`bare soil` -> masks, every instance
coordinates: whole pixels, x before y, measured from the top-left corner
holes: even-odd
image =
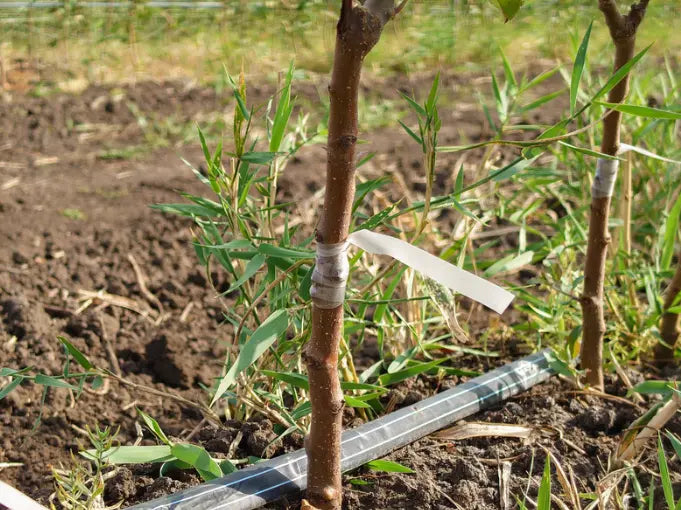
[[[197,145],[182,146],[182,139],[133,158],[111,158],[112,152],[147,143],[139,115],[153,120],[172,117],[179,125],[209,114],[231,113],[231,103],[211,89],[180,82],[90,88],[78,96],[62,94],[39,98],[14,93],[0,98],[0,367],[33,367],[47,374],[59,374],[66,358],[56,336],[65,335],[97,365],[119,371],[128,380],[195,400],[205,397],[200,385],[209,385],[219,373],[232,326],[222,324],[221,307],[192,253],[190,222],[149,210],[148,204],[178,201],[177,190],[201,193],[197,180],[180,159],[180,155],[199,168],[202,157]],[[412,475],[382,475],[361,470],[346,477],[347,508],[499,508],[498,463],[512,463],[511,492],[519,495],[531,475],[533,495],[547,447],[579,477],[580,489],[592,491],[622,430],[638,413],[630,404],[575,395],[562,383],[552,382],[479,416],[475,420],[533,424],[542,429],[527,445],[516,440],[470,440],[452,443],[428,437],[390,456],[417,471]],[[70,465],[71,457],[86,441],[82,429],[96,423],[120,428],[120,444],[132,444],[138,437],[135,408],[139,406],[155,417],[168,435],[184,439],[190,434],[216,456],[225,453],[240,430],[243,434],[236,454],[269,457],[301,446],[302,438],[292,435],[276,447],[264,450],[273,436],[272,425],[265,420],[244,423],[228,422],[221,429],[198,428],[202,416],[195,410],[112,382],[103,395],[85,392],[77,399],[64,389],[51,389],[42,403],[40,388],[26,383],[0,402],[0,462],[20,462],[23,466],[2,469],[0,477],[44,503],[53,490],[50,466]],[[395,198],[423,187],[420,155],[393,129],[370,134],[368,147],[379,155],[364,171],[369,178],[391,170],[405,183],[393,191]],[[123,468],[107,486],[106,498],[109,503],[147,500],[200,482],[194,475],[178,472],[162,478],[153,466]],[[306,199],[322,186],[324,147],[310,147],[294,161],[281,181],[282,198],[300,200],[299,211],[314,226]],[[463,132],[470,141],[487,137],[485,122],[471,109],[451,113],[441,143],[458,143]],[[432,381],[422,378],[395,389],[402,406],[437,391]],[[443,159],[437,182],[439,191],[452,188],[456,158]],[[396,99],[398,87],[408,91],[419,86],[405,77],[404,83],[387,82],[371,89]],[[100,296],[87,301],[98,290],[126,299],[127,308]],[[458,81],[452,76],[444,79],[445,93],[455,100]],[[306,84],[299,93],[314,102],[316,88]],[[489,369],[484,360],[468,359],[461,362],[479,369]],[[263,100],[272,90],[253,90],[250,98]],[[484,315],[475,320],[480,329],[490,326],[490,318]],[[221,273],[212,275],[218,287],[228,285]],[[371,483],[361,487],[349,483],[356,476]],[[141,278],[158,301],[151,299],[141,286]],[[346,422],[351,426],[356,418],[349,412]],[[681,424],[677,418],[672,427],[679,433]],[[154,444],[146,435],[142,444]]]

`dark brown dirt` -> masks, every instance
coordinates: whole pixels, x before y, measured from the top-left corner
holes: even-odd
[[[164,134],[161,144],[153,141],[139,119],[162,124],[168,118],[181,127],[199,119],[231,112],[231,103],[208,88],[175,82],[139,84],[117,88],[92,86],[79,96],[61,94],[43,98],[5,94],[0,100],[0,366],[16,368],[31,366],[47,374],[60,374],[66,357],[56,335],[65,335],[97,365],[119,370],[130,381],[199,401],[205,394],[200,385],[209,385],[220,369],[232,326],[222,324],[221,308],[194,258],[188,222],[149,210],[149,203],[178,201],[176,190],[204,193],[194,176],[180,160],[180,155],[198,167],[202,158],[193,136],[187,141],[181,129]],[[498,486],[496,461],[508,458],[513,465],[512,490],[517,495],[528,478],[529,460],[535,452],[535,480],[545,455],[539,445],[549,446],[564,463],[572,465],[586,489],[600,473],[596,459],[604,462],[619,433],[634,415],[626,405],[569,396],[565,387],[553,382],[475,419],[526,423],[555,428],[526,445],[510,440],[473,440],[450,444],[427,438],[391,456],[418,471],[415,475],[378,475],[361,471],[345,479],[347,508],[453,508],[450,498],[468,509],[496,508]],[[104,396],[86,392],[75,401],[65,389],[51,389],[42,403],[40,389],[27,383],[0,402],[0,462],[22,462],[23,467],[0,470],[0,477],[45,503],[53,489],[50,466],[69,465],[72,453],[87,441],[80,430],[95,423],[120,427],[119,442],[130,445],[137,439],[135,405],[153,415],[170,436],[186,438],[202,420],[198,411],[112,382]],[[374,162],[361,170],[365,179],[392,172],[405,183],[389,191],[398,199],[423,185],[421,157],[409,144],[395,144],[396,130],[372,132],[367,149],[379,152]],[[224,455],[240,430],[237,456],[272,456],[301,446],[301,438],[294,435],[265,452],[264,447],[273,436],[271,424],[261,421],[248,423],[226,423],[222,429],[200,429],[194,438],[217,456]],[[178,472],[159,478],[153,466],[124,467],[107,486],[108,502],[146,500],[199,482],[194,475]],[[305,199],[321,186],[325,155],[323,147],[311,147],[300,153],[281,180],[282,199]],[[445,119],[441,143],[459,143],[463,132],[469,142],[487,137],[487,126],[478,114],[458,112]],[[429,381],[417,380],[395,390],[396,402],[404,405],[435,391]],[[385,82],[364,91],[397,98],[396,89],[420,89],[431,77],[410,77],[399,83]],[[442,157],[436,186],[440,192],[452,188],[457,157]],[[135,311],[95,299],[88,304],[83,293],[101,291],[130,300]],[[150,292],[158,298],[163,311],[144,294],[130,258],[140,266]],[[444,94],[454,101],[463,81],[450,77],[443,79]],[[110,156],[133,147],[145,147],[134,159]],[[316,87],[305,84],[298,93],[309,101],[316,101]],[[586,456],[560,440],[554,429],[562,429],[565,437],[586,452]],[[252,89],[253,101],[263,100],[271,90]],[[348,484],[351,477],[360,477],[373,484],[361,487]],[[307,218],[310,210],[302,201],[298,212]],[[489,318],[481,315],[478,328],[489,327]],[[217,286],[225,285],[223,274],[214,274]],[[142,443],[154,444],[147,435]],[[42,409],[42,420],[33,428]],[[308,229],[316,219],[310,215]]]

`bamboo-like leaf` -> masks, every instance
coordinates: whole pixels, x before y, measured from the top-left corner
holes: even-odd
[[[423,117],[427,117],[427,113],[422,106],[417,103],[410,97],[406,94],[402,92],[400,92],[401,96],[405,99],[411,108],[419,115]]]
[[[291,86],[294,67],[292,62],[287,73],[284,86],[281,93],[273,122],[269,147],[270,153],[276,153],[280,148],[283,138],[293,107],[291,100]]]
[[[644,381],[634,386],[629,392],[635,392],[641,394],[652,394],[669,395],[671,392],[671,385],[670,381],[658,380],[647,380],[649,381]]]
[[[0,389],[0,400],[1,400],[21,384],[24,378],[19,376],[20,377],[15,377],[6,385]]]
[[[345,395],[344,398],[345,403],[350,407],[357,408],[372,408],[372,406],[365,402],[355,397],[347,395]]]
[[[252,164],[265,165],[269,164],[278,154],[277,152],[246,152],[241,156],[241,160]]]
[[[575,112],[577,96],[579,91],[579,86],[585,65],[588,46],[593,24],[593,22],[591,22],[587,30],[581,43],[576,56],[571,78],[570,95],[570,114],[574,115]]]
[[[549,102],[563,94],[566,89],[562,89],[547,94],[524,106],[519,109],[519,113],[524,113],[535,109],[544,104]]]
[[[41,385],[51,387],[71,389],[72,390],[77,391],[78,387],[71,384],[62,379],[47,375],[43,374],[37,374],[35,378],[35,383]]]
[[[144,412],[138,408],[137,410],[138,414],[145,424],[150,431],[162,442],[167,445],[171,445],[171,442],[161,428],[157,421],[149,415]]]
[[[668,431],[667,431],[666,435],[672,446],[675,452],[678,459],[681,459],[681,439],[675,435]]]
[[[669,509],[675,509],[676,507],[674,499],[673,488],[665,452],[661,437],[658,436],[657,454],[660,473],[661,482],[666,502]]]
[[[415,473],[412,469],[408,467],[393,461],[385,460],[377,459],[379,460],[374,460],[367,463],[366,466],[370,469],[374,471],[384,472],[391,473]]]
[[[588,156],[595,157],[601,159],[616,160],[623,161],[623,159],[616,156],[612,156],[598,151],[586,148],[575,146],[563,141],[559,141],[559,144],[569,149],[574,151]]]
[[[681,193],[680,193],[673,205],[666,220],[665,225],[663,242],[663,246],[660,264],[662,269],[666,270],[670,269],[674,253],[674,249],[679,227],[679,223],[681,216]]]
[[[681,112],[660,109],[644,106],[621,103],[595,102],[598,104],[607,108],[631,115],[647,118],[669,120],[681,120]]]
[[[636,55],[630,60],[617,70],[613,74],[592,98],[592,102],[606,94],[615,87],[644,56],[652,45],[649,45]]]
[[[448,359],[446,358],[439,359],[429,362],[418,363],[406,369],[393,373],[382,374],[378,379],[381,385],[386,386],[398,383],[404,380],[429,371],[436,367]]]
[[[225,293],[228,294],[238,289],[259,271],[264,264],[265,264],[266,258],[263,254],[257,254],[247,263],[243,273],[238,280],[232,283]]]
[[[171,447],[171,453],[179,460],[193,466],[205,481],[209,481],[222,476],[222,471],[219,464],[215,460],[211,458],[207,451],[203,448],[195,445],[179,443],[175,444]]]
[[[364,182],[357,185],[353,202],[353,214],[361,204],[367,195],[391,182],[392,179],[388,176],[382,176],[382,177]],[[421,144],[420,140],[416,141]]]
[[[534,163],[538,156],[536,156],[530,159],[521,159],[516,162],[516,164],[504,167],[503,172],[494,174],[493,181],[498,182],[510,178],[520,172],[524,170]]]
[[[312,251],[281,247],[273,245],[267,243],[263,243],[258,247],[258,251],[262,254],[273,258],[296,259],[313,259],[316,254]]]
[[[258,360],[277,339],[280,336],[285,332],[288,327],[289,322],[288,315],[286,310],[277,310],[264,321],[253,333],[249,339],[241,348],[239,355],[226,374],[221,378],[211,402],[211,407],[236,381],[236,377],[243,371],[249,367]]]
[[[560,67],[555,67],[538,75],[529,82],[521,87],[520,93],[526,91],[534,87],[548,79],[558,72],[560,69]]]
[[[58,340],[62,343],[78,364],[86,370],[89,370],[93,368],[93,366],[85,356],[70,342],[66,338],[62,336],[57,336]]]
[[[438,97],[438,93],[440,77],[440,73],[439,70],[435,77],[432,85],[430,91],[428,98],[425,105],[426,106],[426,110],[429,114],[433,115],[433,110],[436,104]]]
[[[517,90],[518,84],[515,75],[512,69],[511,65],[501,47],[499,49],[502,58],[502,62],[507,83],[513,90]]]
[[[289,373],[278,372],[269,370],[263,370],[259,372],[266,376],[289,384],[292,386],[300,388],[305,390],[309,390],[309,382],[307,376],[303,374],[289,372]]]
[[[412,130],[405,124],[400,120],[399,123],[403,128],[419,145],[423,146],[423,140]]]
[[[484,271],[484,277],[490,277],[499,273],[511,271],[528,264],[530,264],[534,256],[534,251],[528,251],[515,256],[510,255],[498,261]]]

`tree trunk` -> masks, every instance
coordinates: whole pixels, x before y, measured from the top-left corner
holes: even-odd
[[[607,254],[610,237],[608,230],[608,221],[611,198],[611,193],[595,193],[592,187],[591,217],[590,217],[583,293],[580,300],[583,314],[583,333],[581,349],[581,366],[586,372],[586,381],[592,386],[602,389],[604,384],[602,363],[603,341],[606,327],[604,318],[603,301],[603,292]],[[614,70],[618,69],[634,57],[636,31],[645,14],[648,0],[644,0],[632,6],[628,15],[624,16],[620,13],[614,0],[599,0],[599,8],[603,13],[615,47],[615,55]],[[615,157],[619,149],[621,117],[621,112],[611,111],[605,119],[601,152]],[[629,75],[627,75],[609,92],[608,101],[612,103],[618,103],[623,101],[628,91]],[[600,178],[598,171],[596,179]]]
[[[661,319],[660,332],[664,344],[658,344],[655,350],[655,360],[658,365],[662,365],[673,361],[674,350],[679,334],[678,330],[679,314],[675,313],[669,313],[667,310],[673,306],[677,296],[681,291],[681,252],[679,254],[676,271],[665,294],[665,301],[664,305],[665,311]]]
[[[393,0],[367,0],[363,6],[353,4],[352,0],[343,0],[338,24],[333,69],[329,89],[330,99],[326,191],[323,214],[316,233],[317,244],[330,245],[344,242],[348,235],[355,188],[355,149],[358,133],[358,96],[360,76],[363,59],[378,41],[384,26],[396,11]],[[343,304],[332,308],[313,296],[312,323],[312,334],[305,353],[310,389],[310,399],[312,411],[310,432],[306,440],[308,460],[308,501],[302,507],[340,510],[342,497],[340,460],[340,443],[344,402],[337,370],[339,344],[343,327]]]

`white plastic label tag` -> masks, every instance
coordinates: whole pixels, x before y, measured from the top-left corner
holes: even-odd
[[[360,248],[369,253],[377,255],[387,255],[399,261],[426,276],[451,289],[484,305],[500,314],[504,312],[514,298],[513,294],[498,286],[484,279],[466,271],[442,259],[399,239],[365,230],[360,230],[348,236],[348,242]]]
[[[665,162],[681,165],[681,161],[670,159],[656,154],[652,152],[637,146],[633,146],[625,143],[620,143],[618,154],[622,154],[631,151],[641,154],[645,156]]]

